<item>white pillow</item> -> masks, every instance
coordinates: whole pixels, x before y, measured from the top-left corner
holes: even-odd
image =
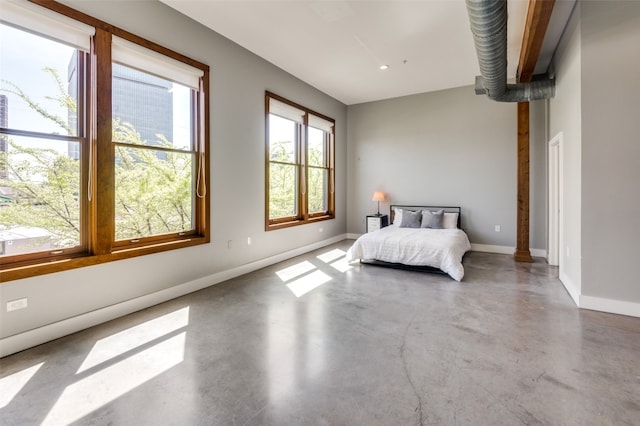
[[[394,208],[394,212],[395,212],[393,221],[392,225],[397,225],[399,226],[402,221],[402,209],[396,208]]]
[[[443,224],[443,228],[446,229],[456,229],[457,227],[458,217],[459,213],[455,212],[446,212],[444,213]]]

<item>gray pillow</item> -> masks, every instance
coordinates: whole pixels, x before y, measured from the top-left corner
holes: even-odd
[[[422,212],[420,211],[403,210],[402,219],[400,224],[400,228],[420,228],[422,215]]]
[[[444,210],[442,209],[436,211],[422,210],[422,217],[421,228],[443,229]]]

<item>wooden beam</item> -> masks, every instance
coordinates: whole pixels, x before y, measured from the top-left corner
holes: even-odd
[[[517,106],[517,206],[517,243],[514,257],[516,261],[525,262],[532,262],[529,246],[530,184],[530,171],[529,102],[520,102]],[[521,83],[531,82],[553,9],[556,0],[530,0],[526,20],[517,73],[517,80]]]
[[[514,256],[516,261],[525,262],[532,262],[532,259],[529,248],[529,203],[530,188],[529,157],[529,102],[519,102],[517,105],[517,123],[518,139],[517,154],[518,158],[517,167],[517,244]]]
[[[526,20],[517,73],[517,78],[519,82],[527,83],[531,81],[550,19],[555,2],[555,0],[530,0]]]

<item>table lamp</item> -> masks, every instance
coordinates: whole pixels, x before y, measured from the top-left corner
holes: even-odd
[[[372,201],[377,201],[377,208],[378,206],[377,216],[380,216],[379,205],[380,205],[380,201],[384,201],[385,199],[385,195],[384,193],[380,191],[376,191],[373,195]]]

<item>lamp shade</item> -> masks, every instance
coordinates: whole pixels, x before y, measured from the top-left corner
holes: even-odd
[[[385,195],[383,192],[377,191],[373,193],[373,196],[372,201],[384,201],[385,199]]]

